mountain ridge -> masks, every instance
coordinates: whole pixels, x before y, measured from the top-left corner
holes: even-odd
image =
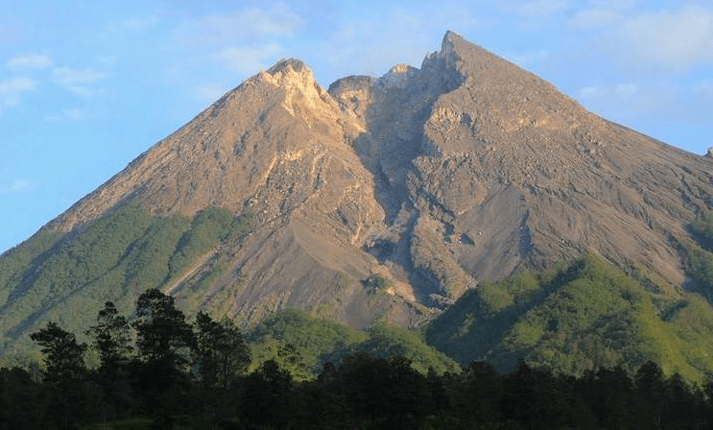
[[[596,254],[628,270],[639,270],[649,282],[675,295],[689,279],[679,246],[692,238],[686,226],[712,207],[712,161],[674,148],[596,116],[540,78],[450,32],[445,33],[440,51],[427,55],[420,68],[398,64],[382,77],[349,76],[336,81],[326,91],[315,82],[311,70],[300,60],[288,58],[244,81],[171,135],[151,147],[119,173],[41,229],[33,243],[26,243],[2,255],[0,262],[15,267],[0,282],[0,311],[15,315],[1,330],[0,349],[13,344],[19,334],[82,303],[111,299],[127,309],[140,288],[162,288],[191,310],[203,309],[253,324],[278,309],[296,308],[362,328],[382,319],[410,328],[435,316],[482,280],[499,280],[526,269],[550,267],[554,262],[573,259],[585,253]],[[65,277],[62,286],[50,280],[50,269],[70,273],[76,268],[61,266],[59,254],[70,265],[82,266],[101,241],[116,251],[91,268],[87,277]],[[41,309],[30,309],[33,296],[43,295]],[[145,260],[159,254],[152,266]]]

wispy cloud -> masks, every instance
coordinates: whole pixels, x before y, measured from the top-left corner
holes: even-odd
[[[576,11],[572,14],[568,21],[568,26],[575,29],[590,30],[611,25],[622,19],[622,15],[618,10],[602,7],[595,7]]]
[[[194,88],[194,94],[196,99],[203,103],[211,103],[220,98],[226,91],[224,87],[215,85],[214,86],[208,85],[204,85]]]
[[[74,121],[78,121],[86,118],[86,113],[84,109],[78,108],[68,108],[64,109],[59,113],[52,114],[45,116],[45,120],[53,122],[58,121],[68,121],[66,120]]]
[[[653,67],[660,70],[675,72],[683,72],[694,66],[713,62],[713,9],[696,6],[691,6],[678,10],[666,10],[641,14],[624,22],[615,36],[619,43],[615,45],[622,55],[639,65],[645,67]]]
[[[7,61],[6,66],[7,70],[15,71],[38,70],[45,69],[53,65],[53,61],[49,56],[32,54],[28,55],[16,56]]]
[[[101,92],[97,87],[91,85],[106,78],[107,74],[90,69],[80,70],[72,69],[65,67],[57,67],[52,70],[53,80],[57,83],[69,91],[81,97],[91,97]]]
[[[116,25],[118,28],[127,30],[132,31],[140,31],[145,30],[154,26],[160,21],[157,15],[150,15],[152,16],[139,17],[135,17],[127,19]]]
[[[38,83],[33,79],[25,77],[19,77],[0,82],[0,112],[4,106],[13,106],[18,104],[22,94],[28,91],[34,90]]]
[[[32,191],[37,185],[39,181],[34,181],[26,179],[16,179],[9,185],[0,185],[0,194],[13,194],[26,193]]]
[[[603,99],[615,97],[627,97],[634,96],[640,88],[636,83],[622,83],[624,84],[611,85],[593,86],[582,88],[578,94],[584,99]]]
[[[207,15],[187,22],[178,27],[176,34],[176,39],[179,44],[187,46],[198,46],[230,44],[248,38],[267,36],[290,37],[297,31],[302,24],[302,18],[283,3],[278,3],[267,7],[247,7],[224,13]]]
[[[514,12],[528,18],[529,19],[537,17],[549,17],[566,11],[571,9],[573,5],[571,0],[509,0],[500,2],[501,7],[508,11]]]
[[[229,70],[242,74],[253,74],[260,70],[266,69],[271,65],[269,62],[274,60],[277,55],[282,51],[281,47],[275,43],[268,43],[270,44],[247,47],[227,47],[216,53],[213,57],[216,60]]]
[[[366,10],[359,14],[340,21],[332,31],[315,44],[314,55],[321,62],[327,62],[336,78],[353,73],[380,75],[387,72],[389,68],[399,62],[419,66],[426,54],[433,50],[435,41],[444,34],[446,30],[475,32],[489,25],[473,8],[455,2],[451,4],[435,4],[412,6],[396,6]]]

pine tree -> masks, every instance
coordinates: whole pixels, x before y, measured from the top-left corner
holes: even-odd
[[[85,416],[83,407],[86,403],[84,397],[84,384],[87,375],[87,371],[84,360],[86,345],[77,343],[75,335],[62,329],[55,322],[49,322],[45,328],[30,334],[30,338],[42,347],[41,351],[44,355],[44,382],[48,388],[50,400],[48,420],[63,429],[74,427],[78,418]]]
[[[218,422],[227,418],[230,414],[230,408],[235,406],[236,400],[236,393],[235,386],[239,378],[245,371],[250,362],[250,352],[242,334],[234,322],[226,318],[218,322],[212,320],[208,314],[201,312],[197,315],[195,324],[196,338],[194,367],[199,384],[198,395],[206,417],[210,422]]]
[[[104,418],[120,416],[129,409],[132,399],[129,374],[130,374],[129,366],[133,349],[131,339],[130,328],[124,316],[120,315],[112,301],[107,301],[103,309],[98,312],[96,325],[91,327],[88,332],[93,338],[93,346],[99,352],[100,366],[97,372],[97,379],[103,393],[103,411]]]
[[[145,396],[145,405],[149,412],[169,413],[181,400],[187,384],[188,367],[190,363],[190,352],[195,343],[194,335],[182,312],[175,307],[174,300],[157,289],[149,289],[138,298],[136,312],[137,320],[132,324],[137,332],[137,344],[141,367],[139,378],[140,382],[139,387]]]

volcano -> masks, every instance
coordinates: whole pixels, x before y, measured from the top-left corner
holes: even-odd
[[[434,317],[482,280],[497,280],[527,269],[538,269],[591,253],[625,269],[637,270],[645,280],[675,292],[689,281],[681,256],[681,243],[692,240],[687,226],[713,206],[713,160],[681,150],[594,115],[542,79],[448,31],[439,51],[428,55],[419,68],[398,64],[382,77],[352,76],[335,81],[326,91],[316,83],[308,66],[296,59],[283,60],[243,82],[173,134],[147,150],[123,170],[0,259],[0,351],[8,351],[27,340],[25,335],[51,320],[86,329],[108,299],[127,312],[141,292],[154,287],[174,296],[185,310],[203,310],[250,325],[281,309],[296,308],[359,328],[383,319],[408,328]]]

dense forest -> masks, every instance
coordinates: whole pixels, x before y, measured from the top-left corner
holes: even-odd
[[[678,244],[692,282],[685,292],[654,283],[639,269],[624,269],[591,254],[542,272],[526,272],[495,282],[482,282],[418,332],[379,322],[361,331],[295,310],[279,311],[253,327],[226,319],[217,321],[204,311],[189,317],[177,308],[174,298],[153,287],[143,292],[131,309],[107,301],[102,309],[75,317],[89,322],[87,331],[71,333],[75,321],[55,320],[32,332],[27,341],[43,354],[42,364],[27,356],[4,355],[0,361],[0,429],[125,429],[180,428],[186,429],[355,428],[485,429],[490,428],[711,428],[713,424],[713,347],[709,341],[713,333],[710,305],[713,294],[713,215],[689,225],[693,240]],[[242,231],[246,219],[215,210],[197,215],[188,233],[183,232],[190,220],[175,218],[178,228],[168,236],[183,243],[179,252],[163,257],[174,278],[182,273],[182,260],[201,253],[227,231]],[[162,268],[155,277],[142,268],[135,283],[153,285],[147,279],[165,279]],[[149,253],[139,261],[151,261],[151,249],[133,246],[132,250]],[[153,232],[169,231],[167,222]]]
[[[110,301],[97,314],[86,344],[78,342],[76,335],[51,322],[30,336],[43,352],[44,364],[0,369],[0,429],[147,429],[170,428],[204,429],[343,428],[425,429],[546,428],[626,428],[631,429],[710,428],[713,423],[713,380],[700,384],[689,384],[677,373],[667,378],[657,364],[646,361],[632,375],[620,367],[604,368],[575,377],[532,366],[521,360],[513,372],[503,375],[487,363],[474,361],[460,369],[437,359],[418,362],[408,356],[415,342],[382,326],[360,336],[296,312],[287,312],[250,334],[259,338],[290,337],[284,330],[335,332],[326,338],[343,345],[341,354],[321,358],[322,368],[314,371],[315,360],[302,357],[301,349],[311,354],[306,346],[272,340],[253,350],[232,320],[214,321],[208,314],[198,313],[190,324],[172,298],[153,288],[140,295],[130,322]],[[426,363],[441,363],[440,369],[425,368]],[[252,354],[263,356],[256,366]]]

